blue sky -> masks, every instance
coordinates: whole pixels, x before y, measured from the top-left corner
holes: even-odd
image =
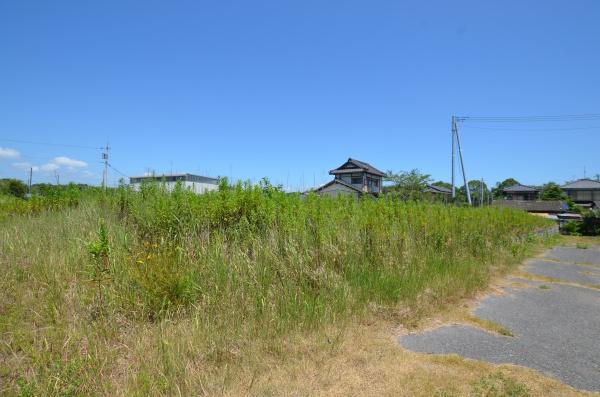
[[[453,114],[465,116],[507,116],[600,113],[600,3],[596,1],[530,1],[498,2],[476,1],[170,1],[0,1],[0,177],[27,178],[28,166],[35,166],[34,181],[54,181],[55,171],[63,181],[98,183],[101,175],[100,150],[15,142],[24,141],[99,147],[109,141],[112,164],[125,175],[140,175],[148,170],[198,173],[258,181],[263,175],[294,190],[329,181],[328,171],[352,156],[371,163],[380,169],[397,171],[417,168],[437,179],[450,180],[450,118]],[[509,176],[530,184],[571,179],[600,172],[600,119],[596,121],[510,124],[464,124],[460,129],[469,179],[484,178],[490,185]],[[110,179],[113,184],[120,176],[111,170]]]

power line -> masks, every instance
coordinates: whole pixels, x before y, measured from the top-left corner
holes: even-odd
[[[548,116],[475,116],[457,117],[457,121],[464,122],[510,122],[514,123],[525,122],[555,122],[578,121],[587,121],[600,120],[600,114],[591,113],[589,114],[554,115]]]
[[[587,130],[600,129],[600,126],[588,127],[582,127],[560,128],[501,128],[487,127],[473,126],[468,124],[464,126],[470,129],[490,130],[497,131],[533,131],[531,132],[538,131],[542,132],[549,131],[568,131],[583,130]]]
[[[56,146],[76,148],[88,149],[99,150],[104,148],[99,147],[95,147],[80,145],[68,144],[58,143],[42,142],[34,141],[30,141],[11,139],[0,139],[0,141],[16,143],[33,144],[49,146]]]
[[[112,164],[108,163],[106,164],[112,169],[119,174],[124,177],[129,178],[129,176],[123,173],[114,167]]]

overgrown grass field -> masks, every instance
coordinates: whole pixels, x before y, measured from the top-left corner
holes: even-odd
[[[546,220],[517,211],[497,208],[469,208],[385,199],[326,198],[285,194],[267,184],[227,186],[224,182],[218,191],[199,196],[178,188],[170,194],[159,185],[144,185],[139,193],[122,188],[104,193],[97,190],[23,201],[0,199],[0,331],[3,339],[0,348],[0,393],[11,395],[169,395],[225,394],[237,386],[240,374],[259,376],[269,362],[284,362],[290,353],[289,343],[297,335],[312,335],[377,315],[407,325],[432,311],[482,290],[492,277],[520,261],[537,241],[533,234],[550,226]]]

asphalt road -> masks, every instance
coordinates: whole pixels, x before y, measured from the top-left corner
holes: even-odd
[[[469,358],[498,363],[512,363],[532,368],[554,377],[578,389],[600,391],[600,247],[581,249],[566,247],[556,247],[547,252],[544,259],[530,261],[524,269],[530,273],[565,280],[560,282],[539,282],[515,278],[514,280],[527,284],[529,288],[505,288],[505,294],[498,296],[489,296],[481,300],[473,313],[477,316],[500,324],[513,333],[513,337],[502,336],[473,327],[460,325],[445,326],[423,333],[410,334],[400,338],[401,345],[410,350],[438,354],[458,354]]]

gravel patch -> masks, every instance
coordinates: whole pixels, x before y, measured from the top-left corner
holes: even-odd
[[[531,282],[529,288],[506,288],[503,295],[492,295],[481,300],[474,312],[476,316],[500,324],[511,332],[515,337],[502,336],[470,326],[445,326],[423,333],[411,334],[401,337],[399,341],[405,348],[415,351],[439,354],[458,354],[469,358],[498,363],[509,363],[526,366],[540,371],[576,388],[593,391],[600,391],[600,290],[564,284]],[[599,269],[591,266],[581,266],[538,260],[530,263],[526,270],[531,272],[572,282],[598,283],[595,275],[587,275],[582,272]],[[549,251],[553,259],[575,263],[600,263],[600,251],[594,250],[563,249]]]
[[[567,263],[582,264],[593,264],[600,265],[600,248],[591,246],[593,247],[585,249],[581,249],[574,247],[555,247],[549,250],[545,255],[546,258],[562,261]]]
[[[600,265],[582,265],[570,264],[540,260],[535,260],[528,263],[525,269],[527,272],[532,274],[555,278],[567,281],[584,284],[600,285]]]

